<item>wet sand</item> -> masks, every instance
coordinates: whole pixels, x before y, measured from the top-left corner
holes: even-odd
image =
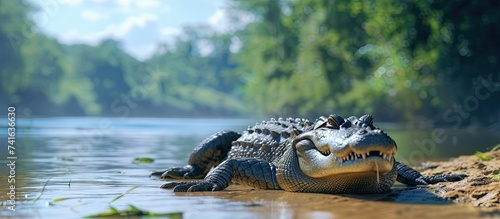
[[[355,195],[337,195],[287,192],[279,190],[260,190],[238,185],[232,185],[224,191],[215,192],[173,193],[169,190],[162,191],[170,194],[174,200],[199,200],[195,205],[195,211],[183,209],[189,216],[208,214],[212,211],[238,214],[249,213],[250,218],[254,217],[273,218],[366,218],[500,218],[500,207],[499,203],[500,191],[500,181],[490,177],[500,171],[500,151],[485,153],[494,157],[491,161],[481,161],[477,156],[463,156],[443,162],[429,162],[425,165],[427,170],[423,171],[423,175],[458,173],[468,174],[467,178],[459,182],[445,182],[427,186],[408,187],[402,184],[396,183],[391,192],[383,194]],[[212,198],[220,201],[207,201]]]
[[[190,216],[198,216],[209,215],[214,211],[222,215],[229,214],[244,216],[248,218],[348,218],[352,219],[363,218],[483,218],[500,217],[500,213],[496,211],[488,211],[465,204],[454,204],[448,200],[437,197],[421,188],[408,189],[404,188],[395,188],[392,192],[385,194],[356,196],[352,195],[338,195],[288,192],[277,190],[257,190],[232,184],[227,190],[218,192],[175,193],[171,194],[178,200],[191,200],[192,204],[189,210],[185,208],[182,210]]]
[[[462,156],[443,162],[429,162],[424,165],[428,168],[421,173],[424,175],[457,173],[464,173],[468,175],[467,179],[457,182],[444,182],[428,186],[428,190],[436,195],[453,201],[457,203],[463,203],[478,207],[500,207],[500,180],[492,178],[492,176],[500,173],[500,150],[490,152],[484,154],[489,155],[494,158],[488,161],[482,161],[476,155]]]

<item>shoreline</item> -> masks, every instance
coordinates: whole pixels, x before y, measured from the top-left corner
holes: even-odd
[[[427,162],[425,165],[427,170],[421,171],[422,175],[450,174],[455,173],[463,173],[469,176],[463,180],[456,182],[443,182],[428,186],[427,190],[433,193],[437,196],[459,203],[469,204],[476,207],[500,207],[500,180],[496,177],[500,172],[500,150],[483,153],[484,155],[493,157],[491,160],[482,160],[478,157],[474,155],[460,156],[456,158],[452,158],[448,161],[432,162]]]

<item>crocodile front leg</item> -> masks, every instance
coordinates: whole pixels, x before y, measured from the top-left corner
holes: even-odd
[[[232,142],[238,139],[241,135],[232,131],[222,131],[216,133],[205,139],[194,149],[188,161],[188,165],[180,167],[172,167],[162,171],[155,171],[150,175],[154,176],[158,176],[162,178],[185,179],[200,179],[206,176],[209,170],[220,163],[226,158],[232,146]]]
[[[398,172],[397,179],[398,182],[412,186],[418,185],[422,185],[435,184],[439,182],[452,182],[459,181],[463,179],[468,176],[465,174],[446,174],[430,176],[422,176],[419,172],[404,164],[396,161],[397,168]]]
[[[230,159],[223,162],[207,175],[203,181],[177,182],[172,182],[162,185],[161,188],[171,189],[172,187],[174,192],[184,192],[207,191],[217,191],[222,190],[229,186],[231,181],[261,189],[281,189],[276,178],[276,170],[275,166],[261,159],[249,158],[237,158],[235,159]]]

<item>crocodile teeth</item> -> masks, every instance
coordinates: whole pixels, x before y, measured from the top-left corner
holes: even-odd
[[[361,159],[365,160],[370,156],[370,152],[360,154],[354,153],[356,152],[351,152],[351,153],[343,157],[340,157],[336,158],[338,162],[342,164],[345,161],[350,160],[354,160]],[[382,158],[386,160],[391,161],[394,155],[386,154],[380,151],[379,153]],[[331,152],[327,151],[329,152],[321,152],[322,154],[326,156],[331,154]]]

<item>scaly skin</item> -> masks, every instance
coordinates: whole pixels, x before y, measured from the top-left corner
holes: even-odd
[[[177,182],[171,182],[164,184],[162,188],[173,188],[174,192],[214,191],[223,190],[232,182],[238,183],[261,189],[280,189],[296,192],[329,193],[379,193],[389,191],[396,180],[409,185],[423,185],[446,181],[455,181],[462,180],[466,176],[462,174],[456,174],[432,176],[424,176],[402,163],[395,161],[394,156],[397,150],[396,143],[383,131],[373,126],[373,118],[369,115],[365,115],[359,118],[352,116],[346,119],[336,115],[332,115],[327,118],[321,117],[313,124],[304,119],[273,119],[256,124],[240,134],[230,131],[223,131],[210,136],[197,146],[192,153],[187,166],[181,167],[173,167],[163,171],[154,172],[151,174],[166,179],[196,179],[205,178],[201,181]],[[213,172],[208,171],[215,166]]]

